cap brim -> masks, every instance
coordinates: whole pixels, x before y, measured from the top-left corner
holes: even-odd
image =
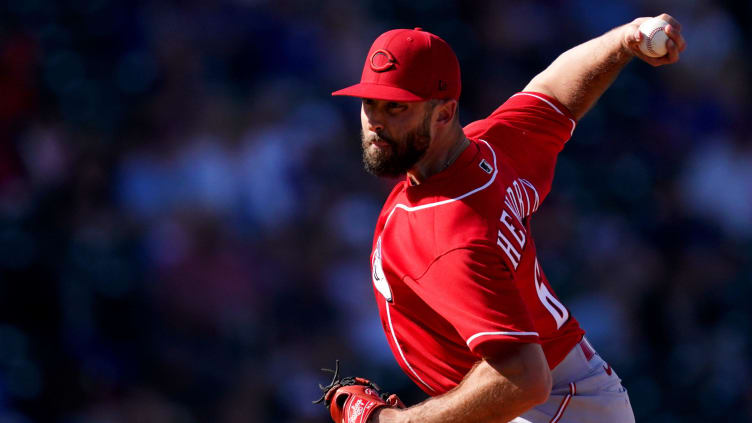
[[[334,92],[333,91],[332,96],[347,96],[380,100],[406,102],[416,102],[429,100],[417,95],[407,90],[395,87],[375,84],[360,83]]]

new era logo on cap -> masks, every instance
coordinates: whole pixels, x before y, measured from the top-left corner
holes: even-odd
[[[340,95],[383,100],[408,102],[435,99],[458,99],[461,91],[459,62],[451,48],[443,39],[419,28],[413,29],[398,29],[385,32],[374,41],[366,58],[360,83],[332,93],[332,95]]]

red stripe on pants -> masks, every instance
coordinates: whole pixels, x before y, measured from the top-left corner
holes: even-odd
[[[569,384],[569,393],[565,396],[556,413],[552,419],[551,419],[550,423],[555,423],[559,422],[572,397],[576,394],[576,386],[573,382]]]

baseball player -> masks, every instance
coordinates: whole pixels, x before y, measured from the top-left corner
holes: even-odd
[[[357,377],[331,383],[324,398],[336,422],[594,422],[634,422],[628,395],[615,371],[599,356],[584,336],[584,331],[552,289],[539,262],[529,222],[550,191],[556,159],[582,117],[634,56],[654,66],[675,63],[686,46],[677,21],[665,13],[668,54],[659,58],[647,57],[638,48],[642,36],[637,27],[649,18],[640,18],[565,52],[518,93],[513,95],[488,117],[461,128],[458,118],[458,101],[461,91],[459,62],[449,45],[441,38],[419,28],[390,30],[376,39],[366,57],[361,82],[332,94],[362,98],[361,118],[363,158],[366,169],[377,176],[406,175],[388,197],[376,225],[371,258],[372,280],[382,323],[390,348],[403,371],[432,398],[406,409],[394,396],[380,395],[375,385]]]

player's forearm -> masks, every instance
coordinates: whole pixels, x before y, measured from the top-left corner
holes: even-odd
[[[453,422],[471,423],[476,422],[508,422],[536,405],[546,401],[551,390],[551,377],[545,357],[538,344],[520,346],[524,353],[511,356],[501,361],[489,362],[485,360],[476,365],[456,388],[443,395],[438,396],[405,410],[386,408],[381,410],[372,421],[381,423],[396,422],[448,423]]]
[[[634,56],[633,51],[625,44],[625,32],[630,29],[629,24],[614,29],[601,36],[579,45],[563,53],[545,70],[534,78],[524,90],[529,91],[535,91],[550,95],[558,100],[579,120],[595,103]]]

